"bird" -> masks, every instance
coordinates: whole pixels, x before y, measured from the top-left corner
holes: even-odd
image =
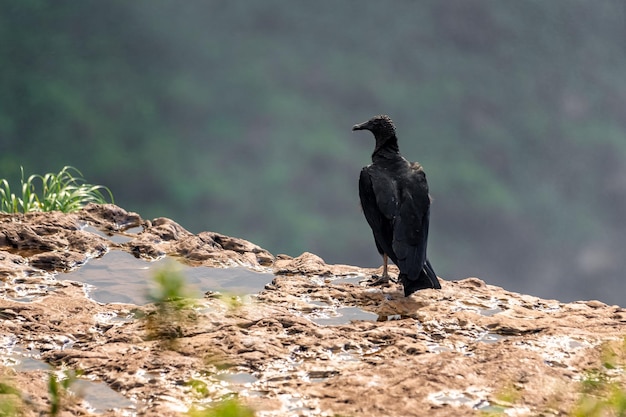
[[[352,126],[353,131],[368,130],[373,134],[376,142],[372,157],[372,163],[361,170],[359,181],[359,193],[362,210],[368,223],[372,230],[377,250],[383,256],[383,276],[373,283],[389,283],[388,265],[388,258],[400,269],[398,280],[403,286],[405,297],[424,288],[441,289],[441,285],[427,257],[427,246],[431,200],[424,170],[418,162],[409,162],[400,154],[394,123],[388,115],[377,115],[365,122]]]

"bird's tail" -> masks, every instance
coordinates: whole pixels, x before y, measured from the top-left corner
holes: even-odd
[[[405,296],[407,296],[421,289],[433,288],[436,289],[441,289],[441,286],[432,266],[427,259],[418,278],[413,280],[409,279],[408,274],[402,273],[399,276],[399,280],[403,285]]]
[[[426,259],[426,261],[424,265],[423,271],[431,282],[433,286],[431,287],[437,289],[441,289],[441,286],[436,274],[433,268],[428,259]]]

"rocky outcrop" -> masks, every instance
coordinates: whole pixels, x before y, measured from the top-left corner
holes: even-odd
[[[174,416],[193,405],[200,407],[233,392],[263,416],[318,416],[347,415],[423,416],[478,415],[482,412],[497,412],[509,415],[567,415],[581,397],[581,384],[590,370],[603,371],[607,347],[618,342],[615,355],[626,354],[618,350],[626,330],[626,309],[593,301],[565,303],[510,292],[475,278],[442,282],[442,290],[423,290],[404,298],[401,286],[369,287],[360,281],[379,271],[344,265],[329,265],[316,255],[306,253],[295,258],[273,254],[247,241],[211,232],[193,234],[165,217],[149,221],[113,205],[90,205],[73,214],[39,213],[20,215],[0,215],[0,277],[4,284],[0,299],[0,340],[6,341],[0,348],[7,355],[19,348],[54,366],[78,370],[136,402],[122,407],[142,415]],[[151,333],[146,317],[157,311],[153,305],[103,304],[88,298],[83,284],[65,279],[58,271],[75,268],[114,249],[128,252],[147,261],[170,255],[190,264],[224,268],[241,265],[256,271],[274,271],[263,291],[251,298],[232,299],[211,294],[188,311],[185,322],[173,323],[177,337],[174,344],[165,344]],[[8,379],[30,394],[26,415],[38,415],[49,407],[43,370],[5,370]],[[81,402],[65,405],[64,416],[89,412]],[[100,411],[101,415],[119,415],[124,410]],[[622,373],[605,374],[621,383]]]
[[[205,232],[195,235],[170,219],[158,218],[152,221],[144,220],[138,215],[111,204],[104,205],[90,204],[81,210],[70,214],[56,212],[48,213],[0,214],[0,248],[6,259],[0,259],[0,277],[15,275],[33,268],[51,272],[67,270],[78,267],[91,258],[100,256],[112,249],[126,250],[137,257],[152,260],[170,255],[198,265],[221,266],[241,265],[256,269],[272,265],[274,258],[269,252],[245,240],[226,236],[212,232]],[[127,237],[125,243],[116,243],[108,238],[115,234]],[[20,254],[22,259],[14,256],[9,259],[7,253]]]

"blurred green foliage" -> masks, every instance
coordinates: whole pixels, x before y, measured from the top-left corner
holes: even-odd
[[[389,113],[396,122],[403,155],[425,165],[433,196],[430,256],[437,272],[448,279],[476,275],[512,288],[564,299],[575,297],[624,297],[610,289],[619,284],[625,261],[618,250],[624,243],[626,196],[626,97],[625,6],[621,0],[502,1],[478,0],[367,2],[295,2],[272,0],[257,3],[191,0],[183,3],[164,0],[58,1],[0,1],[0,178],[9,178],[23,165],[27,171],[55,170],[69,164],[79,167],[89,178],[112,189],[118,204],[145,217],[170,216],[192,231],[213,230],[246,238],[276,253],[316,252],[328,261],[375,266],[381,263],[358,205],[357,180],[360,168],[368,163],[374,140],[365,134],[352,134],[349,127],[379,113]]]
[[[50,372],[48,376],[48,389],[50,405],[50,410],[49,412],[50,416],[54,417],[60,414],[67,405],[68,400],[71,396],[70,387],[76,382],[78,377],[82,375],[82,371],[65,370],[61,376],[61,379],[55,372]]]
[[[254,411],[248,407],[241,404],[235,397],[234,399],[230,399],[219,402],[210,408],[205,410],[191,410],[186,414],[191,417],[254,417],[255,415]]]
[[[193,298],[194,295],[187,285],[184,276],[175,263],[171,263],[157,271],[153,278],[153,285],[148,294],[148,299],[154,304],[154,310],[141,317],[145,320],[146,328],[146,337],[150,340],[159,340],[165,349],[175,349],[177,345],[177,339],[183,336],[184,329],[195,322],[197,316],[193,309],[196,304]]]
[[[623,370],[626,358],[626,338],[619,341],[604,342],[600,347],[600,355],[601,367],[587,370],[581,382],[581,395],[571,413],[572,417],[589,417],[612,416],[622,417],[626,416],[626,388],[624,382]]]
[[[16,417],[24,415],[24,407],[22,399],[22,394],[14,385],[11,381],[0,382],[0,417]]]

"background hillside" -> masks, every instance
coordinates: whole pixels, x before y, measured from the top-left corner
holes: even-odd
[[[425,166],[433,197],[430,257],[440,277],[457,279],[472,275],[513,290],[565,300],[594,298],[625,305],[626,185],[626,4],[620,0],[497,1],[475,0],[367,2],[357,1],[315,2],[271,0],[260,2],[138,0],[83,1],[1,0],[0,5],[0,178],[19,179],[20,164],[27,173],[57,172],[64,164],[79,167],[89,182],[108,185],[120,206],[146,217],[169,216],[191,231],[213,230],[251,240],[274,253],[316,252],[328,262],[375,266],[381,264],[358,203],[357,180],[361,167],[368,163],[374,142],[370,134],[350,132],[351,125],[383,112],[396,122],[403,154]]]

